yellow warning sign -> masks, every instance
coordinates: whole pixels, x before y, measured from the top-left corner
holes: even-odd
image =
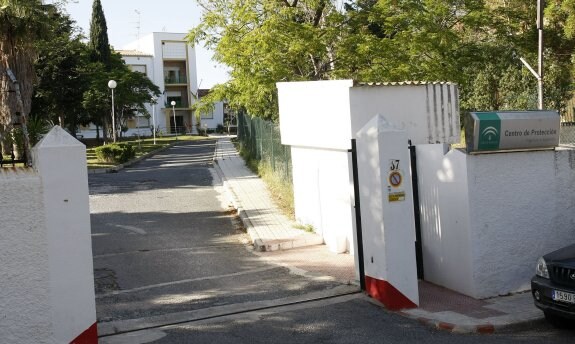
[[[390,203],[391,202],[405,201],[405,192],[403,191],[399,192],[395,192],[389,193],[388,199]]]

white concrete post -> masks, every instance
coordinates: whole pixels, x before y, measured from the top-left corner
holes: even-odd
[[[381,302],[389,309],[393,310],[416,307],[419,303],[415,250],[415,231],[413,202],[407,134],[405,130],[396,129],[385,120],[383,116],[377,115],[358,132],[357,141],[358,167],[364,252],[365,275],[366,287],[368,294]]]
[[[51,317],[54,327],[54,338],[60,343],[80,342],[85,343],[97,343],[97,336],[90,221],[89,200],[85,146],[57,125],[33,148],[34,165],[42,180],[47,232],[50,298],[52,307]]]

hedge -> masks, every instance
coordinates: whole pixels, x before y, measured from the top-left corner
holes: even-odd
[[[111,163],[124,163],[135,157],[136,153],[135,149],[129,144],[109,144],[95,148],[96,157],[100,162]]]

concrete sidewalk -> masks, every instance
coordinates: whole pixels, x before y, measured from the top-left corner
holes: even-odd
[[[218,138],[214,159],[217,165],[216,169],[220,175],[233,203],[246,227],[249,234],[257,251],[275,251],[322,244],[323,240],[319,235],[295,228],[296,223],[290,220],[280,212],[272,200],[265,184],[261,179],[245,166],[244,160],[240,157],[229,137]]]
[[[534,306],[533,300],[530,292],[521,293],[482,300],[478,300],[458,293],[449,289],[437,286],[425,281],[419,281],[419,291],[420,303],[419,308],[400,311],[400,314],[439,329],[459,333],[480,333],[487,334],[509,330],[517,330],[526,329],[536,322],[541,321],[544,317],[542,312]]]
[[[265,184],[245,166],[243,159],[239,156],[229,137],[219,137],[214,157],[216,167],[248,232],[261,256],[274,262],[287,265],[319,275],[333,276],[342,282],[357,283],[353,258],[350,254],[333,254],[328,252],[318,235],[293,228],[294,223],[280,213],[271,200]],[[420,304],[418,308],[397,312],[402,315],[438,329],[461,333],[490,333],[527,327],[543,319],[543,313],[534,306],[530,292],[523,293],[484,300],[477,300],[442,287],[420,280],[419,285]]]

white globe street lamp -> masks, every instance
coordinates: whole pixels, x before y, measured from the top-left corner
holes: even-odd
[[[112,96],[112,121],[113,139],[114,144],[116,142],[116,138],[115,119],[114,98],[114,90],[117,86],[117,82],[113,80],[111,80],[108,82],[108,86],[111,90]]]
[[[176,102],[172,100],[171,103],[173,111],[173,118],[175,134],[176,142],[178,139],[176,123],[175,108]]]
[[[154,95],[151,99],[152,110],[153,126],[153,143],[155,146],[156,142],[156,127],[155,114],[155,110],[157,98]]]

